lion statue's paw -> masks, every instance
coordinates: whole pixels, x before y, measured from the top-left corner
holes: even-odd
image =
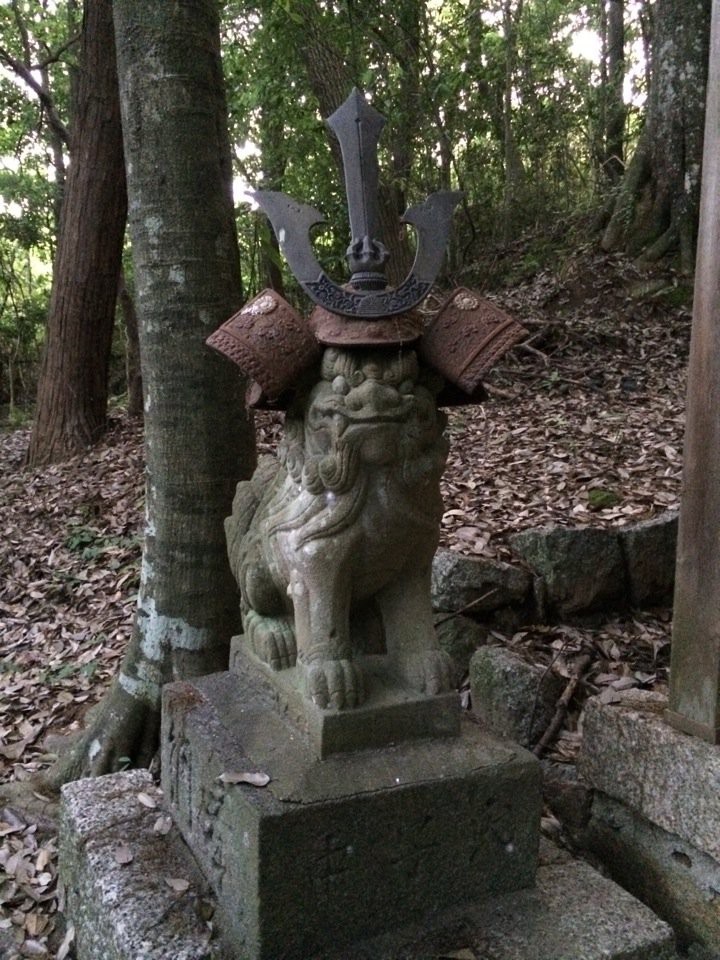
[[[396,659],[395,668],[405,682],[414,689],[428,695],[435,695],[450,690],[452,686],[452,662],[448,654],[440,649],[428,649],[417,652],[409,653]]]
[[[348,659],[338,660],[318,660],[303,665],[305,688],[307,696],[318,706],[323,709],[332,708],[341,709],[352,708],[361,704],[365,698],[365,681],[363,671],[357,662]]]
[[[296,661],[296,643],[294,630],[290,616],[263,616],[253,610],[249,610],[244,618],[244,628],[253,650],[257,656],[274,670],[282,670],[294,666]]]

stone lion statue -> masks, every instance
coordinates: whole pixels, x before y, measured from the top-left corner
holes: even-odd
[[[304,693],[322,708],[352,708],[365,700],[366,686],[361,654],[367,652],[372,623],[380,625],[380,641],[389,669],[401,685],[432,695],[450,688],[450,660],[438,645],[433,625],[430,598],[431,563],[437,545],[442,507],[439,484],[449,448],[443,434],[446,419],[434,400],[443,380],[421,365],[414,350],[397,347],[374,349],[327,347],[322,356],[319,380],[296,399],[288,412],[278,460],[265,457],[252,480],[240,483],[226,527],[229,557],[240,588],[244,632],[255,654],[276,671],[297,665]]]

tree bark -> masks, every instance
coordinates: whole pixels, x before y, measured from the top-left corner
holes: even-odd
[[[634,156],[625,173],[612,214],[602,239],[603,250],[623,249],[645,261],[657,259],[673,247],[680,247],[683,267],[688,271],[693,268],[698,219],[705,94],[707,74],[711,0],[699,0],[689,4],[681,0],[657,0],[654,12],[652,78],[644,130]]]
[[[76,116],[71,137],[71,162],[67,177],[53,281],[44,354],[39,378],[35,420],[27,460],[32,465],[63,459],[80,452],[97,441],[106,428],[107,378],[127,205],[113,32],[111,0],[86,1]]]
[[[114,7],[129,193],[131,233],[143,369],[147,473],[146,526],[139,597],[133,637],[117,678],[71,757],[54,772],[54,781],[111,771],[120,763],[147,764],[157,750],[161,688],[165,682],[226,668],[229,642],[239,623],[239,602],[226,555],[223,519],[229,513],[237,479],[251,475],[255,462],[251,424],[243,410],[241,377],[231,364],[205,346],[204,339],[241,306],[242,296],[231,187],[232,172],[219,44],[218,6],[214,0],[143,0],[115,0]]]
[[[515,74],[517,55],[517,33],[523,10],[523,0],[506,0],[503,10],[503,30],[506,47],[505,78],[503,101],[503,143],[504,165],[503,216],[503,243],[508,244],[515,235],[522,189],[525,179],[525,171],[515,135],[513,119],[513,101]]]
[[[143,416],[143,398],[141,364],[138,322],[134,299],[127,285],[126,278],[123,270],[121,270],[118,294],[118,301],[122,314],[125,331],[125,341],[126,357],[125,361],[127,392],[128,397],[127,408],[128,417],[139,418]]]
[[[303,33],[302,54],[310,86],[317,99],[323,117],[327,118],[342,104],[355,84],[352,71],[340,48],[333,43],[332,35],[315,0],[311,0],[297,9],[302,18]],[[406,234],[399,224],[399,216],[405,211],[397,208],[402,201],[402,195],[398,193],[397,185],[381,173],[379,189],[379,216],[383,237],[379,238],[386,244],[390,255],[386,270],[389,282],[396,284],[404,279],[411,260],[410,249]],[[343,171],[341,151],[334,137],[330,135],[330,148],[343,180]],[[403,152],[395,152],[397,162],[407,166],[408,154],[406,145]]]
[[[624,168],[624,142],[626,111],[623,94],[625,71],[624,40],[624,0],[607,0],[607,44],[605,102],[604,171],[613,183],[621,178]]]
[[[271,101],[261,104],[259,126],[263,176],[263,189],[278,191],[282,191],[287,158],[287,150],[284,137],[284,128],[281,111],[275,109],[275,104]],[[262,237],[260,255],[260,272],[263,286],[277,291],[281,296],[285,296],[284,285],[280,260],[281,255],[278,241],[273,230],[268,228],[266,238]]]

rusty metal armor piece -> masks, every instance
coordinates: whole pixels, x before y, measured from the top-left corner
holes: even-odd
[[[263,395],[272,401],[296,384],[299,376],[320,357],[321,347],[304,319],[275,291],[266,289],[251,300],[207,339],[207,344],[234,361],[243,372],[259,384]]]
[[[425,362],[439,371],[449,381],[471,395],[480,387],[482,377],[504,353],[527,335],[526,329],[502,310],[473,291],[466,288],[457,288],[450,296],[425,332],[419,345],[419,354]]]
[[[332,312],[321,306],[316,306],[309,317],[309,324],[318,341],[324,345],[345,347],[386,346],[394,346],[412,343],[420,337],[423,331],[423,321],[419,314],[412,312],[391,316],[381,319],[364,319],[341,316]]]

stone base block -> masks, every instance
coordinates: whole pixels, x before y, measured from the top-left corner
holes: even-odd
[[[548,670],[526,661],[512,651],[500,646],[486,646],[477,651],[472,658],[469,669],[473,711],[494,734],[511,739],[528,748],[540,739],[553,718],[558,700],[566,682]]]
[[[641,817],[676,835],[720,863],[720,751],[718,747],[676,730],[663,720],[667,701],[657,694],[629,691],[620,695],[617,703],[603,704],[597,699],[590,700],[586,706],[583,729],[583,744],[579,763],[581,775],[591,786],[624,803]]]
[[[77,960],[242,960],[249,955],[225,949],[209,938],[211,925],[202,920],[213,908],[203,891],[203,876],[174,830],[164,838],[151,829],[160,810],[148,810],[137,798],[138,792],[153,794],[152,781],[146,772],[130,772],[68,785],[64,792],[61,873],[67,885],[69,918],[76,926]],[[411,925],[351,946],[332,948],[303,960],[432,960],[442,956],[483,960],[677,960],[669,928],[624,891],[580,862],[550,856],[538,870],[535,888],[490,898],[482,903],[453,907],[432,916],[428,922]],[[121,841],[131,849],[133,861],[125,865],[117,864],[114,853]],[[185,893],[172,892],[164,878],[184,878],[190,883]]]
[[[160,795],[148,771],[142,770],[77,781],[63,786],[60,829],[59,873],[66,890],[66,914],[75,927],[75,951],[79,960],[221,960],[219,944],[211,942],[211,929],[203,917],[211,916],[213,908],[206,882],[174,825],[166,835],[153,829],[162,811]],[[137,798],[140,794],[158,804],[153,810]]]
[[[325,758],[336,753],[385,746],[407,740],[420,738],[458,736],[460,728],[460,704],[457,692],[429,696],[398,686],[388,675],[384,656],[362,658],[368,694],[366,702],[352,710],[321,709],[302,695],[296,667],[276,672],[253,654],[243,636],[236,636],[231,642],[230,671],[242,678],[256,671],[265,679],[267,692],[273,699],[276,709],[287,716],[306,736],[318,757]]]
[[[593,801],[591,818],[583,839],[588,848],[604,863],[615,880],[649,906],[673,926],[682,945],[700,944],[714,951],[714,957],[720,957],[720,864],[674,835],[666,832],[635,814],[623,804],[597,792]]]
[[[413,921],[425,920],[455,905],[529,886],[535,876],[540,804],[539,764],[519,747],[493,739],[475,725],[463,723],[460,737],[407,742],[400,746],[335,755],[322,761],[293,726],[269,703],[266,685],[256,675],[219,674],[165,687],[162,741],[163,787],[175,820],[215,891],[229,955],[249,960],[306,960],[318,951],[338,948]],[[223,781],[220,775],[260,771],[271,778],[266,787]]]

